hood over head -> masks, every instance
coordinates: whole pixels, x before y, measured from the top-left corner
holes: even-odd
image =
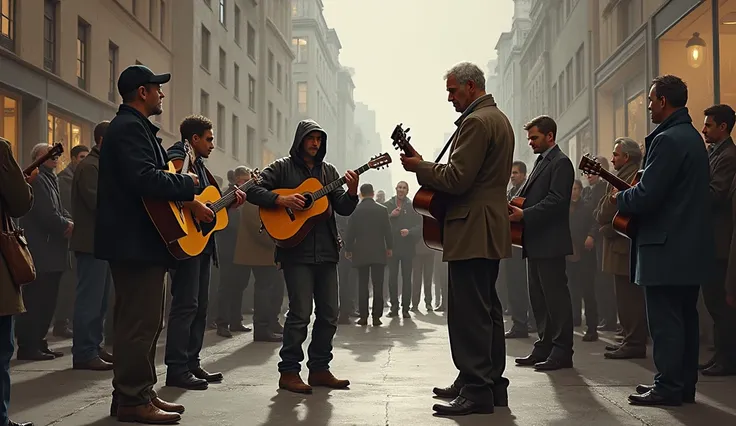
[[[295,134],[293,144],[290,150],[290,157],[301,164],[304,163],[301,152],[301,146],[305,137],[310,133],[314,131],[318,131],[322,133],[322,143],[315,159],[316,164],[322,163],[326,155],[327,134],[316,121],[309,119],[299,121]]]

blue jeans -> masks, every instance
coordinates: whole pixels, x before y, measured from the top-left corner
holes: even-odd
[[[78,281],[76,287],[76,294],[73,318],[73,339],[72,354],[74,363],[86,363],[99,356],[99,349],[103,340],[104,323],[107,311],[109,291],[112,285],[112,278],[110,268],[107,261],[96,259],[92,254],[76,252],[77,272]]]
[[[7,316],[0,316],[0,407],[0,425],[7,425],[9,420],[8,417],[8,409],[10,401],[10,385],[11,385],[9,372],[10,364],[10,360],[14,352],[13,323],[13,317],[9,315]]]

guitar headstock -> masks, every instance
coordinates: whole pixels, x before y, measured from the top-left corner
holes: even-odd
[[[262,180],[260,176],[260,170],[257,168],[256,168],[252,170],[250,174],[251,176],[251,180],[253,180],[255,185],[260,185],[260,184]]]
[[[196,159],[196,157],[193,149],[190,142],[186,139],[185,139],[183,144],[186,157],[188,159],[189,163],[189,164],[193,164]]]
[[[601,164],[592,156],[589,154],[584,154],[581,159],[578,167],[584,174],[591,175],[600,175],[601,171],[603,168]]]
[[[403,123],[399,123],[395,128],[392,133],[391,137],[393,146],[398,150],[402,150],[406,156],[412,156],[415,152],[414,148],[410,145],[411,136],[408,136],[408,132],[409,132],[411,128],[403,129]]]
[[[388,153],[383,153],[372,158],[367,164],[372,169],[380,169],[387,166],[393,161]]]
[[[62,155],[64,151],[64,148],[62,143],[56,142],[51,148],[48,152],[47,156],[50,158],[58,157]]]

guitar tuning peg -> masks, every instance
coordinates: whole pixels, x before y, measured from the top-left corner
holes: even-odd
[[[412,128],[407,128],[405,131],[405,133],[408,133],[411,129]]]
[[[407,143],[408,142],[411,140],[411,136],[410,135],[407,139]]]

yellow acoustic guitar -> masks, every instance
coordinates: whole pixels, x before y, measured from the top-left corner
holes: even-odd
[[[209,185],[194,199],[208,206],[215,214],[213,222],[199,222],[189,208],[184,208],[184,220],[188,231],[185,236],[169,244],[168,248],[170,252],[177,260],[181,260],[196,256],[203,252],[212,234],[227,227],[229,221],[227,209],[236,199],[234,189],[221,196],[216,186]],[[259,173],[257,169],[251,172],[251,179],[237,188],[244,192],[259,182],[258,177]]]
[[[282,207],[264,208],[259,208],[260,218],[264,228],[275,241],[277,246],[287,248],[296,246],[303,240],[315,224],[330,217],[331,213],[329,199],[325,196],[346,183],[345,178],[343,177],[323,186],[317,178],[309,178],[296,188],[290,189],[275,189],[274,193],[284,196],[299,194],[303,195],[306,199],[304,208],[300,210],[294,210]],[[379,169],[393,162],[387,152],[376,157],[355,171],[358,175],[370,169]]]

